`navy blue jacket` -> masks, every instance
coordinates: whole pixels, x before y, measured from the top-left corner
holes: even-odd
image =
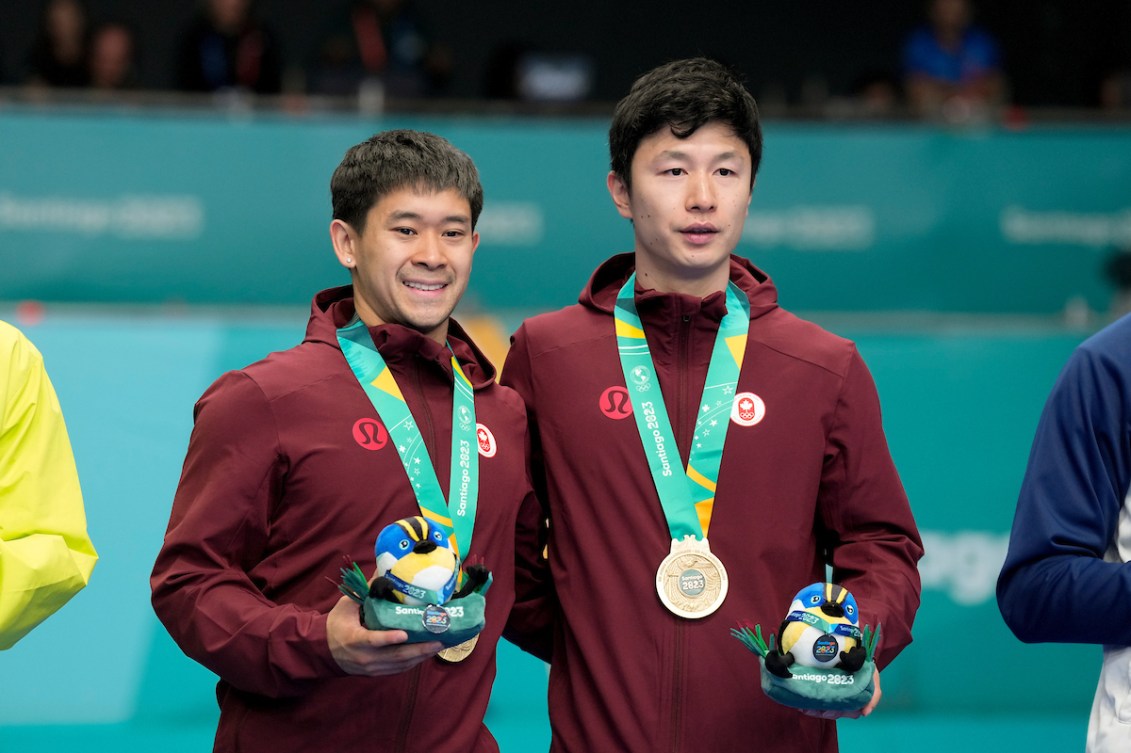
[[[1126,514],[1131,476],[1131,316],[1124,317],[1088,339],[1075,350],[1054,386],[1039,422],[1019,497],[1007,555],[997,586],[998,603],[1005,621],[1018,638],[1027,642],[1062,642],[1131,645],[1131,568],[1123,563],[1131,559],[1131,518]]]

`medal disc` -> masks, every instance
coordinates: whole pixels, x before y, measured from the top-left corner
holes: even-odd
[[[428,604],[424,609],[422,615],[422,627],[428,632],[434,634],[440,634],[448,631],[451,625],[451,617],[448,611],[444,607],[432,604]]]
[[[441,659],[450,663],[457,663],[466,659],[472,652],[478,640],[478,634],[465,642],[441,650],[437,655]]]
[[[670,554],[660,563],[656,578],[657,592],[661,601],[668,610],[679,616],[690,619],[699,619],[714,613],[725,599],[728,589],[728,577],[722,562],[711,552],[706,539],[700,540],[690,536],[681,541],[673,540]]]

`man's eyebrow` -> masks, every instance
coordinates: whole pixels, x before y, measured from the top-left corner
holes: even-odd
[[[689,154],[683,151],[676,149],[670,149],[662,152],[657,156],[657,159],[690,159]],[[721,161],[734,159],[740,157],[740,152],[732,150],[716,155],[710,159],[713,161]]]
[[[393,211],[388,217],[388,221],[399,221],[408,220],[423,221],[423,216],[417,212],[409,210]],[[442,218],[441,222],[445,224],[450,223],[470,223],[470,218],[464,214],[457,214],[447,216]]]
[[[387,219],[395,221],[404,220],[419,220],[423,217],[418,213],[406,210],[399,210],[391,213]]]

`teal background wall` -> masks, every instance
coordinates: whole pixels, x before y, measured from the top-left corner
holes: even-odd
[[[437,131],[471,154],[480,168],[487,196],[474,279],[466,301],[468,307],[538,309],[571,303],[598,259],[632,247],[627,225],[611,208],[604,185],[608,166],[606,123],[583,119],[552,121],[493,118],[309,118],[143,115],[119,110],[63,115],[19,108],[0,111],[0,259],[0,300],[272,304],[304,303],[312,286],[343,280],[327,246],[330,174],[348,147],[384,127],[415,127]],[[741,249],[771,271],[791,308],[827,311],[932,311],[1043,314],[1060,312],[1072,301],[1103,311],[1109,293],[1099,269],[1112,247],[1131,244],[1131,128],[1044,127],[947,131],[918,125],[806,125],[769,121],[765,127],[766,149]]]
[[[490,311],[509,333],[526,313],[570,303],[597,261],[631,245],[631,233],[606,196],[603,123],[421,118],[364,122],[355,119],[255,117],[240,119],[115,111],[46,114],[16,109],[0,113],[0,317],[20,326],[42,350],[67,415],[100,562],[89,588],[12,650],[0,654],[0,752],[62,749],[195,751],[209,748],[216,713],[210,674],[181,655],[151,612],[147,577],[163,533],[188,438],[193,402],[216,376],[299,341],[312,291],[346,281],[328,249],[329,175],[347,147],[383,127],[406,126],[437,130],[474,156],[482,173],[488,199],[472,287],[461,311]],[[1131,129],[1052,128],[950,132],[915,126],[834,127],[770,122],[766,128],[766,153],[741,250],[777,281],[784,305],[857,342],[880,387],[889,441],[926,541],[923,602],[912,646],[884,673],[881,711],[866,721],[841,723],[843,751],[937,751],[955,739],[1049,750],[1080,749],[1100,657],[1096,646],[1021,646],[1002,624],[992,595],[1033,430],[1048,391],[1071,349],[1103,322],[1112,296],[1098,269],[1112,246],[1131,243]],[[546,749],[545,667],[504,644],[488,722],[506,753]],[[756,667],[735,641],[736,669]],[[1062,310],[1093,312],[1063,324]],[[17,301],[47,301],[44,313]]]

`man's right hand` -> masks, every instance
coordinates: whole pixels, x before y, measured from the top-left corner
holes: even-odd
[[[408,634],[401,630],[381,631],[368,630],[360,623],[357,603],[348,597],[343,596],[327,616],[327,638],[330,651],[334,659],[345,672],[354,675],[377,676],[401,673],[436,655],[443,647],[443,643],[435,642],[408,644]]]

